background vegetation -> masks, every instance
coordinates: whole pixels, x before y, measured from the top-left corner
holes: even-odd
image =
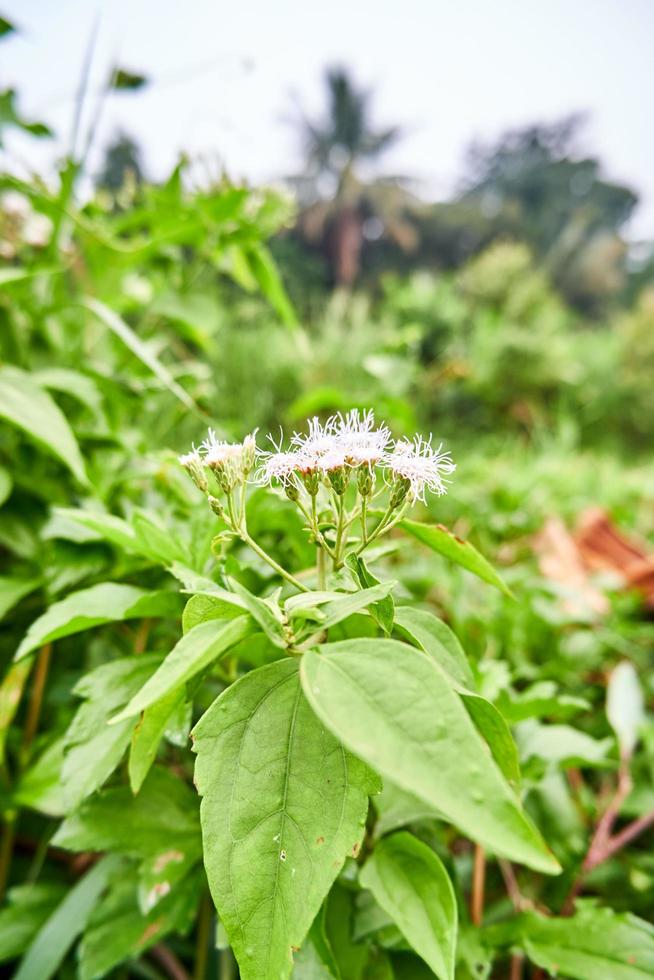
[[[459,467],[450,493],[424,514],[468,538],[496,562],[518,599],[513,602],[436,557],[399,548],[387,560],[406,600],[436,610],[454,629],[471,659],[481,691],[502,709],[519,745],[527,806],[565,870],[551,882],[495,865],[488,872],[482,930],[471,931],[479,910],[468,911],[473,856],[467,842],[446,840],[433,819],[382,811],[386,829],[406,825],[447,858],[463,920],[456,977],[542,976],[549,969],[569,977],[652,977],[654,758],[651,667],[654,625],[641,597],[607,571],[594,583],[607,605],[592,604],[584,582],[543,574],[533,538],[553,516],[572,526],[590,505],[604,507],[623,530],[647,543],[654,532],[654,267],[646,252],[636,264],[622,235],[638,196],[603,179],[598,161],[576,153],[579,118],[508,134],[472,153],[460,194],[448,202],[424,203],[399,178],[365,180],[363,166],[402,134],[371,127],[366,96],[337,68],[327,76],[327,109],[323,120],[299,120],[307,159],[291,193],[204,178],[184,159],[162,185],[148,182],[131,138],[118,137],[88,199],[78,193],[86,153],[76,145],[53,181],[0,175],[0,608],[2,803],[0,958],[21,976],[233,977],[234,965],[207,898],[199,851],[171,894],[150,908],[142,895],[157,882],[156,854],[198,834],[186,708],[169,720],[142,794],[131,797],[123,757],[131,736],[103,723],[129,695],[112,679],[111,665],[123,657],[165,655],[178,640],[183,601],[178,588],[211,565],[212,518],[175,459],[212,424],[225,439],[296,426],[309,415],[370,406],[399,433],[431,429],[451,450]],[[382,910],[354,890],[353,860],[343,872],[326,908],[326,927],[340,973],[319,972],[307,953],[294,968],[298,979],[339,975],[345,980],[430,976]],[[291,516],[254,491],[248,520],[273,553],[297,569],[313,560]],[[625,659],[639,675],[645,709],[632,712],[635,745],[628,752],[605,711],[608,678]],[[603,814],[615,803],[614,832],[642,823],[641,831],[594,865],[587,857]],[[525,951],[505,923],[512,908],[552,912],[558,933],[533,934]],[[17,663],[12,658],[39,616],[68,597],[75,629],[52,622]],[[17,126],[46,139],[46,126],[22,119],[16,92],[0,93],[0,133]],[[265,566],[245,569],[235,548],[220,566],[259,594],[272,584]],[[586,893],[579,949],[561,923],[570,889]],[[611,961],[616,948],[641,956],[629,928],[642,930],[643,956],[637,967]],[[108,583],[120,590],[75,608],[75,593]],[[147,80],[116,69],[106,90],[136,89]],[[226,680],[216,671],[208,694],[216,696]],[[116,811],[130,818],[112,827]]]

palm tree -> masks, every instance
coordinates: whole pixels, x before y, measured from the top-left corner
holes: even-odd
[[[404,247],[412,247],[414,232],[402,216],[413,203],[399,178],[380,178],[364,181],[359,172],[364,165],[376,162],[400,137],[398,127],[376,130],[370,119],[370,92],[357,88],[344,68],[331,68],[326,74],[328,104],[326,118],[315,122],[301,114],[300,127],[306,166],[303,174],[292,179],[302,207],[298,224],[301,234],[310,241],[321,243],[326,251],[336,285],[351,286],[358,277],[366,219],[375,218],[378,227]]]

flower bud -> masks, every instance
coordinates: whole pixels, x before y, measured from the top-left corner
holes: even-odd
[[[196,450],[191,452],[178,458],[180,463],[187,471],[195,484],[203,493],[207,493],[208,485],[201,456]]]
[[[245,479],[253,469],[256,458],[256,431],[246,436],[243,442],[243,449],[241,463],[243,478]]]
[[[211,509],[215,515],[223,519],[225,515],[224,509],[220,501],[213,495],[209,494],[208,497],[208,502]]]
[[[346,466],[340,466],[333,469],[330,469],[327,474],[330,484],[338,496],[342,496],[345,492],[349,483],[350,471]]]
[[[300,472],[300,476],[305,487],[310,496],[314,497],[318,494],[320,483],[319,474],[317,470],[313,469],[311,470],[307,470]]]
[[[292,482],[289,482],[284,485],[284,490],[286,495],[288,499],[294,502],[298,501],[300,496],[299,489],[296,484]]]
[[[409,479],[404,477],[397,477],[392,488],[389,504],[390,509],[396,509],[403,503],[411,487],[411,483]]]
[[[370,496],[374,487],[375,477],[374,471],[367,465],[359,467],[357,474],[357,485],[361,496],[366,497]]]

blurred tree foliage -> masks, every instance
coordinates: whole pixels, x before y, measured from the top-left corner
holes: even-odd
[[[119,133],[108,146],[105,153],[104,161],[96,182],[99,189],[106,189],[114,192],[119,191],[128,182],[132,182],[138,185],[143,181],[143,169],[141,149],[136,141],[126,133]]]

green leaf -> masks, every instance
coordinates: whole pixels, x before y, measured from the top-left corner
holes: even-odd
[[[63,761],[64,737],[53,740],[35,762],[22,774],[13,796],[15,803],[20,806],[30,808],[52,817],[60,817],[66,812],[61,785],[61,772]]]
[[[310,650],[303,656],[301,667],[302,683],[307,698],[323,723],[349,748],[395,784],[441,812],[462,831],[499,854],[547,873],[557,873],[560,868],[500,773],[450,681],[435,662],[416,649],[394,640],[377,640],[364,638],[323,645],[320,653]]]
[[[16,32],[16,26],[4,17],[0,16],[0,38],[3,38],[12,33]]]
[[[242,253],[246,257],[251,271],[262,293],[285,324],[293,329],[300,329],[295,312],[282,283],[277,269],[268,249],[262,243],[248,249]]]
[[[461,691],[461,698],[475,725],[487,743],[496,762],[506,779],[513,788],[517,790],[521,782],[521,775],[518,749],[511,733],[509,726],[499,710],[488,700],[473,692]]]
[[[0,466],[0,508],[6,501],[12,492],[13,482],[10,472],[5,468]]]
[[[606,715],[616,735],[622,756],[626,758],[630,758],[638,742],[639,730],[645,719],[643,692],[634,665],[627,661],[623,661],[615,667],[610,676],[607,691]]]
[[[41,882],[16,886],[9,891],[7,905],[0,910],[0,963],[21,956],[41,927],[65,895],[66,887],[62,884]]]
[[[85,486],[89,484],[80,450],[74,435],[64,415],[49,394],[36,384],[28,373],[11,366],[3,365],[0,369],[0,416],[24,431],[43,448],[69,468],[79,482]]]
[[[607,908],[601,908],[580,904],[579,910],[574,916],[564,918],[546,917],[533,913],[525,917],[522,929],[522,945],[529,958],[536,964],[549,972],[579,980],[645,980],[654,976],[654,925],[628,913],[617,913]]]
[[[497,588],[509,597],[513,598],[511,591],[486,559],[469,543],[459,538],[443,525],[429,525],[405,519],[398,525],[432,550],[461,566]]]
[[[51,366],[32,373],[33,380],[42,387],[64,393],[86,406],[97,417],[102,415],[103,401],[99,387],[91,377],[78,371],[56,366]]]
[[[107,582],[73,593],[53,605],[30,626],[15,655],[15,660],[19,660],[41,646],[60,638],[81,632],[106,623],[144,617],[162,617],[177,616],[180,606],[179,594],[169,591],[150,592],[133,586]]]
[[[544,760],[548,765],[565,767],[578,766],[605,766],[609,764],[607,757],[613,746],[612,739],[608,738],[600,740],[594,738],[570,726],[564,725],[545,725],[532,720],[527,720],[518,725],[515,730],[520,753],[523,760],[534,757]]]
[[[54,508],[54,516],[71,521],[93,533],[87,540],[106,540],[122,548],[129,553],[138,554],[142,553],[134,530],[128,522],[114,515],[96,511],[71,508]]]
[[[286,658],[245,675],[219,696],[194,729],[196,761],[195,781],[202,798],[201,813],[206,869],[214,901],[239,963],[241,980],[289,977],[292,964],[291,947],[301,945],[324,898],[348,854],[357,854],[363,834],[369,794],[378,788],[376,780],[363,764],[349,755],[315,717],[301,691],[297,660]]]
[[[109,894],[93,913],[80,945],[78,980],[92,980],[114,974],[114,968],[126,960],[138,958],[142,953],[171,932],[186,934],[197,911],[198,901],[203,889],[203,876],[199,873],[191,874],[162,899],[148,914],[140,914],[134,876],[123,872],[111,882]]]
[[[140,89],[148,84],[148,80],[147,76],[117,67],[113,69],[109,82],[111,89],[118,91],[132,91]]]
[[[134,796],[126,785],[107,789],[84,802],[78,810],[63,821],[52,840],[53,845],[75,851],[114,851],[136,857],[144,856],[163,857],[171,847],[183,848],[185,859],[190,852],[195,860],[201,853],[201,845],[197,797],[190,787],[165,768],[157,766],[149,774],[139,794]],[[121,820],[115,819],[118,812]]]
[[[0,577],[0,621],[4,618],[7,613],[27,595],[34,591],[41,585],[41,580],[34,578],[4,577]]]
[[[228,583],[235,593],[242,601],[251,615],[274,645],[283,649],[288,645],[287,638],[283,627],[281,610],[273,608],[272,604],[254,595],[237,581],[233,579],[228,579]]]
[[[117,726],[106,725],[110,714],[132,696],[152,673],[158,661],[158,656],[139,655],[110,662],[85,675],[74,689],[74,693],[85,699],[86,703],[81,705],[65,735],[64,758],[61,777],[65,803],[69,811],[101,786],[119,763],[130,741],[134,721],[130,719]]]
[[[375,898],[391,917],[409,943],[441,980],[454,980],[454,974],[458,917],[455,893],[447,872],[440,858],[424,843],[405,831],[388,837],[377,843],[372,855],[367,861],[360,876],[362,886],[371,890]]]
[[[186,407],[192,410],[196,409],[195,403],[185,390],[178,384],[165,366],[124,320],[98,299],[87,297],[81,304],[89,310],[103,322],[132,352]]]
[[[136,715],[174,691],[196,674],[210,666],[212,662],[225,653],[233,646],[255,630],[255,626],[249,616],[241,616],[232,620],[210,621],[197,625],[182,637],[154,674],[123,710],[111,720],[112,724],[120,723]]]
[[[430,655],[450,677],[456,688],[474,689],[475,683],[469,663],[458,639],[446,624],[428,611],[402,605],[395,610],[395,625],[401,636]]]
[[[8,731],[18,709],[26,682],[32,667],[32,660],[26,660],[20,663],[10,665],[0,685],[0,763],[4,763],[5,748]]]
[[[160,742],[173,715],[177,712],[179,705],[185,701],[185,685],[173,690],[149,707],[145,709],[132,734],[128,765],[128,773],[132,792],[138,793],[154,761]]]
[[[213,620],[232,619],[242,615],[246,608],[244,603],[237,605],[218,596],[202,594],[196,594],[189,599],[185,607],[182,618],[183,633],[187,633],[197,625]]]
[[[382,791],[374,800],[374,806],[378,816],[374,829],[376,837],[381,837],[390,832],[413,823],[430,819],[442,819],[442,814],[433,807],[427,804],[421,799],[399,788],[388,779],[384,779]]]
[[[391,632],[393,627],[395,607],[393,597],[389,594],[374,605],[370,611],[375,619],[387,635]],[[351,555],[346,558],[346,563],[355,576],[362,588],[370,588],[381,583],[375,576],[368,569],[364,560],[360,556]]]
[[[325,629],[337,624],[350,616],[386,598],[390,593],[397,583],[390,581],[343,596],[324,605],[321,610],[324,617],[320,621],[320,626]]]
[[[61,963],[74,942],[83,931],[95,905],[99,900],[110,876],[118,865],[118,859],[114,856],[107,856],[94,865],[78,883],[69,891],[64,899],[40,929],[22,961],[18,970],[14,976],[14,980],[47,980],[56,974]]]

